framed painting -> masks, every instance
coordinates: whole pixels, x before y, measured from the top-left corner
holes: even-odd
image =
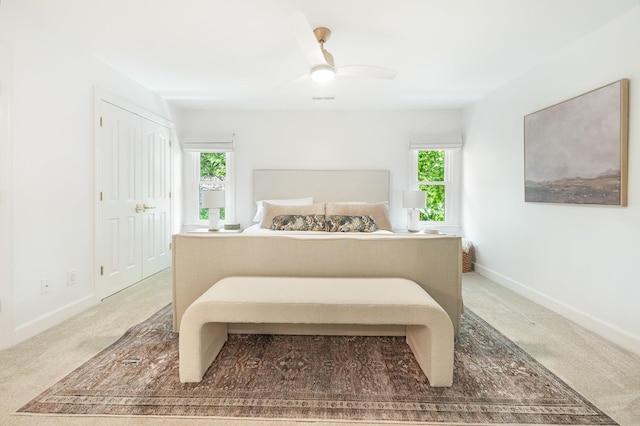
[[[628,104],[629,80],[623,79],[613,83],[525,116],[524,121],[524,158],[525,202],[535,202],[608,205],[627,206],[627,196]]]

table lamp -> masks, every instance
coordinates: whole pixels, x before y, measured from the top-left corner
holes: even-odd
[[[219,222],[220,212],[220,208],[224,208],[225,204],[225,191],[219,191],[211,190],[209,191],[203,191],[202,196],[202,207],[209,209],[209,231],[218,231],[220,228]]]
[[[422,191],[403,191],[403,208],[408,208],[408,230],[411,232],[419,232],[419,210],[423,210],[425,208],[426,200],[426,193]]]

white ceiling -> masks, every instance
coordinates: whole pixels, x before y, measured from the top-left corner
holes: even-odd
[[[555,52],[638,5],[637,0],[225,0],[2,0],[0,13],[10,13],[60,35],[181,108],[232,109],[392,109],[459,108],[485,96]],[[325,47],[333,54],[337,66],[359,64],[373,65],[397,70],[397,78],[392,81],[341,76],[329,84],[321,85],[301,76],[310,69],[295,37],[291,15],[295,11],[302,12],[313,27],[326,25],[333,33]],[[335,98],[331,100],[312,100],[313,97]]]

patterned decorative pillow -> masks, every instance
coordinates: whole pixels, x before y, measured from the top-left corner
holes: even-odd
[[[325,215],[325,203],[316,203],[309,205],[276,205],[263,201],[263,218],[261,222],[261,228],[270,229],[273,223],[273,218],[280,215]]]
[[[370,215],[375,221],[378,229],[390,231],[392,230],[389,214],[389,206],[387,202],[375,203],[346,203],[328,202],[326,205],[326,209],[325,214],[328,216],[349,216]]]
[[[325,215],[278,215],[273,218],[271,229],[278,231],[325,231],[326,227]]]
[[[331,232],[375,232],[378,228],[374,219],[371,215],[353,216],[334,215],[330,216],[326,216],[326,231]]]

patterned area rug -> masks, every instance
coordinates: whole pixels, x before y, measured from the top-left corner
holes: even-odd
[[[431,388],[402,337],[365,337],[232,335],[200,383],[180,384],[178,376],[178,338],[172,331],[170,304],[142,323],[129,329],[122,338],[20,409],[24,413],[145,416],[216,417],[345,421],[426,422],[473,424],[507,424],[616,425],[614,421],[534,360],[516,345],[468,309],[463,316],[461,334],[456,341],[454,383],[452,388]]]

